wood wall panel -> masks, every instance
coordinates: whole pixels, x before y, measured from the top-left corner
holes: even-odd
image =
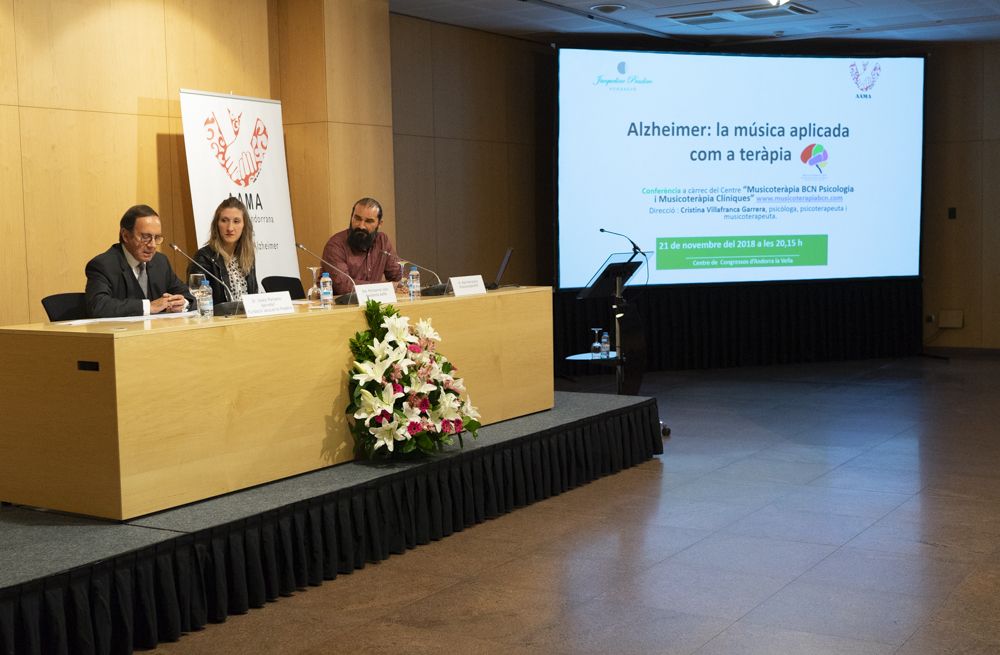
[[[390,20],[392,51],[392,96],[393,126],[395,134],[433,136],[434,131],[433,82],[434,78],[432,58],[429,54],[433,41],[434,31],[430,22],[397,15],[392,15]]]
[[[538,249],[542,248],[551,255],[554,231],[554,218],[551,214],[539,211],[536,201],[539,192],[535,187],[536,172],[535,167],[536,148],[531,145],[509,144],[507,154],[508,192],[507,244],[515,249],[504,279],[506,283],[535,284],[538,277],[537,273]],[[548,261],[554,261],[549,256]]]
[[[433,66],[434,135],[441,138],[505,141],[507,136],[506,53],[505,40],[501,37],[456,27],[434,24],[433,45]]]
[[[420,264],[437,272],[443,263],[439,253],[437,235],[439,231],[436,213],[436,185],[434,159],[435,140],[428,137],[395,134],[394,143],[395,198],[398,209],[396,225],[396,246],[401,256],[413,258]],[[460,240],[460,235],[453,235],[456,243]]]
[[[440,261],[440,276],[483,274],[486,278],[494,274],[507,246],[508,191],[507,150],[506,144],[438,139],[435,149],[436,206],[438,211],[436,231]]]
[[[279,25],[278,48],[279,56],[280,90],[285,125],[325,121],[328,113],[326,92],[325,15],[323,0],[295,0],[279,2],[277,13]]]
[[[550,53],[539,54],[538,50],[541,46],[534,46],[515,41],[509,41],[504,44],[506,69],[504,79],[506,85],[505,92],[507,100],[506,131],[507,139],[513,143],[526,144],[535,143],[539,123],[538,106],[539,96],[554,93],[555,89],[539,87],[543,80],[538,73],[541,57],[551,57]],[[547,120],[542,123],[547,126]]]
[[[491,280],[507,246],[515,247],[508,281],[527,283],[549,279],[549,270],[539,276],[537,239],[551,235],[551,207],[539,208],[537,154],[539,131],[548,129],[549,118],[541,116],[538,94],[551,92],[538,87],[548,78],[539,73],[551,67],[551,54],[545,47],[510,38],[401,16],[392,16],[393,87],[396,181],[396,198],[399,208],[399,243],[401,251],[427,253],[442,276],[481,273]]]
[[[383,207],[384,221],[381,229],[395,241],[396,227],[396,216],[393,168],[393,136],[391,127],[337,123],[329,123],[330,198],[331,213],[326,224],[329,235],[348,226],[352,204],[361,197],[369,196],[378,199]]]
[[[180,116],[167,118],[168,130],[157,135],[157,151],[158,159],[166,163],[167,171],[160,181],[167,186],[161,196],[164,207],[156,207],[161,215],[166,244],[174,242],[192,255],[202,245],[197,241],[183,135],[182,122]],[[166,245],[160,249],[170,260],[176,272],[183,278],[188,262]]]
[[[390,39],[387,0],[325,0],[326,87],[328,110],[327,121],[384,126],[392,126]]]
[[[0,260],[0,325],[27,321],[29,317],[24,223],[19,121],[18,108],[0,105],[0,243],[3,247],[3,256]]]
[[[331,234],[328,219],[331,213],[329,168],[328,123],[321,123],[286,125],[285,132],[291,203],[296,239],[317,254],[321,254],[326,241]],[[310,256],[299,252],[300,278],[305,282],[309,280],[307,267],[318,265]]]
[[[989,140],[1000,140],[1000,44],[991,44],[983,47],[984,58],[983,99],[983,138]]]
[[[983,328],[982,347],[996,349],[1000,349],[1000,258],[996,255],[1000,246],[1000,185],[997,180],[1000,169],[1000,140],[984,141],[982,166],[983,174],[983,212],[981,248],[982,266],[982,310]],[[1000,51],[994,49],[995,64],[1000,65]],[[987,111],[997,111],[996,107],[987,106]]]
[[[15,48],[15,37],[13,7],[13,0],[0,0],[0,105],[5,104],[13,105],[17,103],[17,78]]]
[[[166,52],[164,36],[164,10],[162,0],[136,0],[125,3],[78,2],[71,0],[15,0],[19,102],[26,106],[126,113],[147,113],[166,116]],[[141,100],[153,101],[140,105]]]
[[[965,327],[960,330],[943,330],[933,338],[933,346],[957,346],[982,347],[982,296],[983,282],[982,237],[982,144],[975,142],[959,143],[927,143],[925,150],[928,178],[934,181],[933,187],[926,188],[924,194],[923,249],[922,268],[925,279],[924,301],[925,313],[937,313],[943,309],[962,309],[965,314]],[[958,219],[947,219],[947,207],[957,207]],[[925,338],[931,338],[935,328],[925,325]]]
[[[249,2],[242,0],[165,0],[167,90],[172,116],[179,116],[178,90],[184,88],[254,97],[271,98],[269,56],[268,9],[265,1]]]
[[[926,73],[926,94],[930,100],[926,117],[926,133],[930,141],[974,140],[982,138],[983,112],[983,52],[980,46],[951,46],[946,48],[935,49],[927,64]]]
[[[87,261],[116,241],[120,217],[129,206],[139,203],[149,204],[163,215],[164,231],[170,239],[171,213],[161,203],[162,181],[168,178],[168,163],[161,161],[165,154],[157,151],[157,135],[168,131],[167,118],[117,114],[21,108],[21,125],[26,237],[31,321],[46,320],[38,299],[52,293],[83,290],[85,281],[84,268]]]

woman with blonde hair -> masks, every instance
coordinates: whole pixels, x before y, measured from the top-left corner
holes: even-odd
[[[229,297],[229,292],[214,279],[208,277],[213,293],[214,304],[240,300],[244,294],[258,294],[258,285],[255,268],[255,246],[253,236],[253,226],[245,206],[238,198],[229,197],[218,206],[213,217],[209,239],[205,245],[197,251],[194,259],[216,277],[224,281],[231,291],[233,297]],[[188,268],[188,274],[202,272],[192,264]]]

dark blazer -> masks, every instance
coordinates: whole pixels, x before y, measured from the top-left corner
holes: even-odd
[[[194,260],[218,278],[224,281],[227,286],[232,287],[228,271],[222,256],[209,246],[204,246],[197,251]],[[233,300],[224,287],[211,277],[207,276],[213,292],[213,303],[217,304]],[[246,294],[255,294],[259,292],[255,264],[246,277],[247,289]],[[195,273],[204,273],[192,263],[188,265],[188,275]]]
[[[105,252],[91,259],[86,266],[87,280],[85,298],[88,316],[95,318],[130,316],[140,316],[144,313],[142,301],[145,297],[134,274],[127,263],[122,244],[113,245]],[[188,301],[190,307],[194,307],[194,300],[189,291],[187,285],[176,276],[167,257],[157,252],[146,268],[150,295],[149,299],[154,300],[166,293],[183,295]]]

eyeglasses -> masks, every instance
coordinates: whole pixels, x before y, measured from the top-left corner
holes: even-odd
[[[143,233],[141,234],[135,235],[142,244],[147,245],[152,242],[159,246],[164,240],[164,235],[155,235]]]

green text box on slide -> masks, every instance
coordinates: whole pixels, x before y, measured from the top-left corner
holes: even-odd
[[[798,266],[822,266],[828,263],[828,235],[767,235],[761,236],[661,237],[656,240],[656,270],[749,267]]]

